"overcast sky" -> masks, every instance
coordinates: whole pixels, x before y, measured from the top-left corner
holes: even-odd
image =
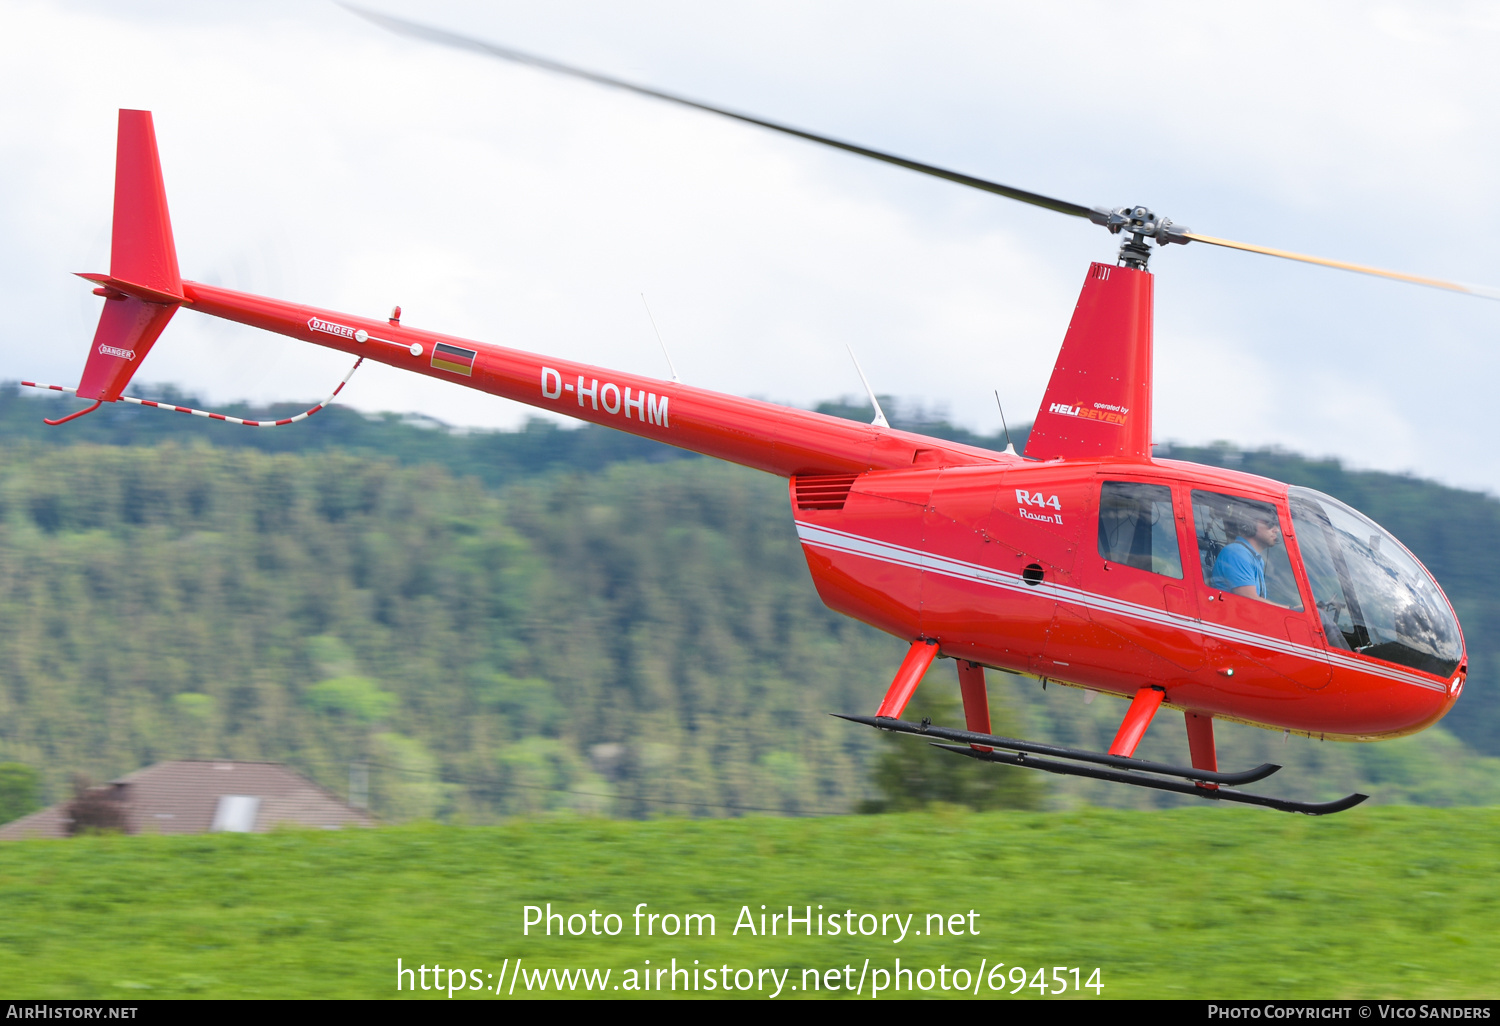
[[[644,292],[684,380],[707,387],[804,405],[861,390],[843,347],[851,342],[877,391],[922,402],[979,431],[998,427],[992,388],[1015,421],[1034,413],[1090,259],[1114,261],[1117,241],[1093,225],[702,114],[390,35],[331,3],[3,2],[0,23],[0,378],[76,383],[101,302],[70,271],[107,269],[116,109],[153,110],[184,276],[369,316],[403,305],[406,324],[652,375],[667,372],[640,297]],[[1498,286],[1500,11],[1482,4],[806,3],[368,2],[377,8],[1085,205],[1143,203],[1202,233]],[[1156,438],[1273,446],[1500,492],[1492,391],[1500,373],[1500,304],[1197,245],[1157,253]],[[137,380],[174,383],[210,402],[320,399],[347,369],[344,356],[184,312],[168,328]],[[343,393],[359,409],[417,411],[460,426],[516,426],[530,410],[443,383],[370,366]]]

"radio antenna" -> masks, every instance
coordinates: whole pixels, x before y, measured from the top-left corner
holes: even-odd
[[[846,348],[861,380],[864,385],[875,412],[875,416],[871,423],[875,426],[889,428],[890,425],[876,396],[854,354],[851,346],[846,342]]]
[[[645,296],[641,292],[641,297],[650,321],[657,336],[672,375],[671,380],[675,382],[681,382],[669,353],[651,312]]]
[[[1003,409],[997,388],[994,393],[1001,417],[1007,443],[1004,452],[1013,455],[1018,455],[1011,441],[1006,420],[1003,413]]]

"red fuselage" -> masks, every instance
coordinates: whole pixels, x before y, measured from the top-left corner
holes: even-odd
[[[821,597],[830,607],[903,638],[935,638],[944,655],[1128,697],[1145,685],[1161,686],[1171,707],[1328,738],[1363,739],[1397,736],[1423,729],[1447,713],[1463,686],[1463,669],[1444,677],[1329,645],[1293,533],[1283,540],[1304,599],[1299,611],[1213,587],[1197,560],[1184,559],[1179,579],[1104,558],[1098,541],[1101,488],[1104,482],[1148,482],[1171,489],[1178,550],[1191,553],[1197,546],[1191,491],[1202,488],[1274,504],[1288,525],[1287,485],[1242,473],[1167,460],[1034,463],[1013,459],[1003,465],[907,469],[792,480],[791,499],[807,561]]]

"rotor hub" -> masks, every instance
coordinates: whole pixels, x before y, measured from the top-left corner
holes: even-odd
[[[1140,270],[1146,270],[1150,255],[1149,240],[1155,239],[1158,247],[1170,244],[1186,244],[1189,240],[1187,236],[1191,229],[1176,225],[1170,219],[1162,218],[1145,206],[1113,208],[1093,208],[1088,216],[1092,222],[1104,226],[1113,234],[1128,236],[1122,242],[1119,254],[1119,265]]]

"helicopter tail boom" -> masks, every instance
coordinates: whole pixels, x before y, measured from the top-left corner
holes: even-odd
[[[808,474],[856,474],[872,469],[892,469],[920,463],[951,465],[1009,462],[1018,458],[988,450],[672,382],[411,328],[395,322],[369,319],[188,281],[181,287],[192,310],[292,337],[548,410],[787,477]]]
[[[388,321],[373,320],[184,280],[180,277],[151,112],[121,109],[119,119],[110,273],[82,275],[106,301],[78,388],[78,398],[95,400],[94,406],[51,423],[62,423],[118,399],[179,306],[292,337],[548,410],[784,476],[845,474],[926,464],[942,466],[1016,461],[1014,456],[695,387],[409,328],[399,324],[399,312]]]

